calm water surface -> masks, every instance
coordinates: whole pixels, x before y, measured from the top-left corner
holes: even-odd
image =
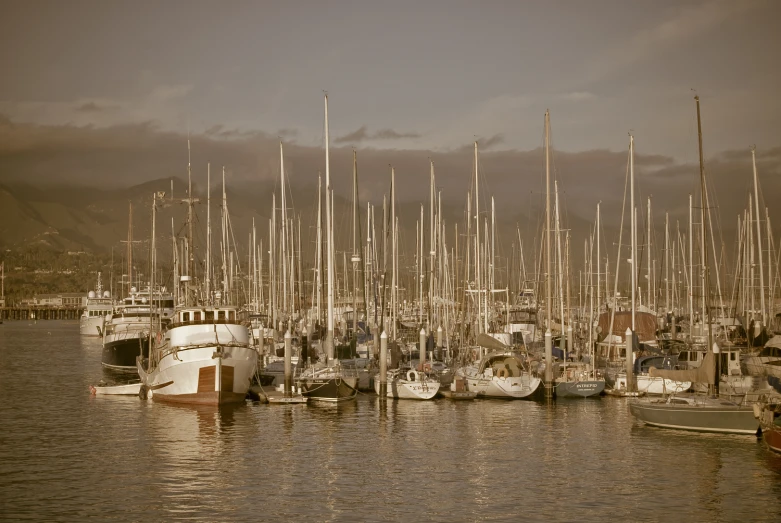
[[[704,435],[646,427],[634,421],[624,399],[608,398],[550,403],[539,401],[392,401],[381,407],[375,396],[362,395],[355,403],[339,406],[284,406],[247,403],[229,409],[173,407],[127,398],[89,396],[88,387],[102,378],[100,341],[80,338],[77,322],[45,321],[31,324],[25,321],[0,324],[0,520],[72,521],[93,518],[103,521],[279,521],[285,519],[327,521],[608,521],[781,521],[781,459],[751,437]]]

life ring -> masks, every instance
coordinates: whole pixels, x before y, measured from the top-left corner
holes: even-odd
[[[509,373],[507,369],[505,368],[500,368],[497,372],[496,376],[499,378],[504,378],[502,379],[509,377]]]
[[[407,380],[412,382],[416,381],[418,377],[418,373],[414,370],[410,370],[407,374]]]
[[[431,364],[426,362],[423,368],[424,372],[430,372],[431,370]]]

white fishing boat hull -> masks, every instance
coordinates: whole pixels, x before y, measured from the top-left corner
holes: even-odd
[[[144,384],[142,392],[155,401],[207,405],[217,405],[244,401],[257,366],[258,356],[257,350],[249,345],[249,331],[245,326],[236,324],[203,324],[178,326],[169,331],[168,345],[158,349],[160,360],[150,373],[139,364],[139,373]]]
[[[215,345],[195,348],[181,348],[164,356],[152,374],[146,375],[141,368],[139,372],[145,384],[147,393],[154,401],[208,405],[217,405],[244,401],[257,365],[257,353],[254,349],[244,346],[220,346]]]

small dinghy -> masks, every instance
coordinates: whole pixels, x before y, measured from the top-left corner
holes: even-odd
[[[93,395],[139,395],[141,385],[140,381],[136,382],[121,384],[107,384],[101,381],[98,385],[90,386],[90,393]]]

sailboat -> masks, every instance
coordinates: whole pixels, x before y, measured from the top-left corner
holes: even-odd
[[[691,381],[695,383],[707,383],[714,394],[709,396],[687,395],[674,395],[661,399],[633,400],[630,404],[630,411],[639,420],[649,425],[687,430],[710,432],[745,434],[756,434],[760,424],[754,415],[753,406],[737,403],[718,396],[719,384],[719,345],[713,342],[712,323],[709,317],[702,317],[707,325],[707,341],[709,349],[700,367],[692,370],[681,370],[649,369],[649,375],[669,379]],[[701,202],[702,232],[701,239],[702,245],[701,254],[704,303],[705,314],[710,315],[709,298],[710,292],[707,249],[704,248],[708,229],[708,201],[705,180],[699,98],[695,96],[697,112]]]
[[[337,403],[356,399],[357,394],[358,378],[356,370],[343,367],[339,364],[339,360],[334,358],[334,277],[333,212],[331,202],[332,189],[330,182],[330,171],[328,109],[328,98],[326,93],[325,98],[325,138],[326,178],[326,232],[327,254],[326,258],[327,276],[327,328],[325,342],[326,361],[317,363],[303,370],[300,375],[297,382],[303,396],[316,401],[333,402]]]

